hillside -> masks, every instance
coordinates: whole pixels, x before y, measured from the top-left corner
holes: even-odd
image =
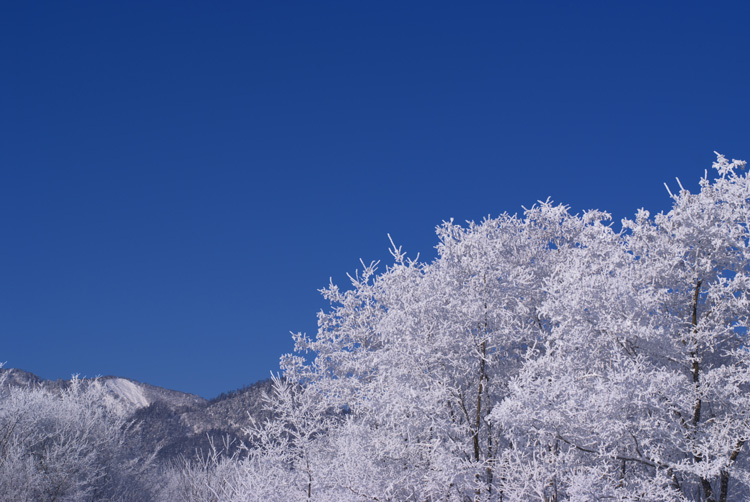
[[[244,439],[243,429],[249,425],[251,418],[262,420],[268,417],[268,412],[263,410],[263,394],[270,391],[270,381],[266,380],[229,392],[210,400],[191,394],[164,388],[122,377],[106,376],[99,379],[105,382],[105,388],[128,408],[148,451],[156,452],[159,459],[168,461],[184,457],[190,458],[209,449],[209,436],[220,445],[227,438],[236,448]],[[10,388],[38,386],[51,390],[64,389],[70,385],[70,380],[45,380],[32,373],[15,368],[5,369],[0,368],[0,400]]]

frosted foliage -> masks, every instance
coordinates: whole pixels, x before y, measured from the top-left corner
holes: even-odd
[[[747,500],[750,496],[746,441],[750,432],[750,358],[746,346],[750,276],[750,186],[742,164],[719,155],[714,166],[716,179],[702,178],[699,193],[674,190],[672,210],[653,216],[643,208],[617,231],[604,211],[573,215],[566,206],[541,201],[518,216],[505,214],[462,226],[448,221],[438,227],[438,257],[428,264],[412,258],[393,245],[393,263],[380,272],[377,263],[362,266],[347,289],[332,284],[321,292],[332,306],[319,314],[316,336],[294,335],[296,353],[282,357],[283,374],[269,399],[275,418],[250,430],[250,449],[243,458],[232,461],[232,474],[218,476],[236,492],[223,491],[217,500],[416,501],[712,501]],[[203,470],[216,475],[226,468],[220,459]]]
[[[748,353],[745,346],[748,318],[748,278],[750,259],[748,248],[748,178],[736,171],[744,164],[719,157],[714,166],[721,177],[713,181],[704,178],[696,195],[681,188],[670,212],[652,217],[643,209],[634,220],[623,220],[623,232],[615,236],[609,231],[577,248],[565,249],[567,267],[554,272],[546,281],[547,298],[540,310],[553,327],[538,353],[530,354],[521,371],[510,381],[511,393],[491,414],[491,421],[509,429],[508,437],[521,438],[529,445],[528,455],[541,448],[560,453],[554,462],[560,471],[551,482],[564,488],[572,500],[591,500],[591,493],[608,493],[625,500],[740,500],[748,496],[745,444],[749,430]]]
[[[142,499],[150,491],[138,481],[146,471],[149,463],[147,459],[134,460],[127,453],[129,430],[125,409],[118,403],[99,381],[80,381],[74,377],[69,388],[57,392],[40,388],[8,388],[0,403],[0,499],[11,501],[52,501],[79,502],[99,500],[121,501]]]

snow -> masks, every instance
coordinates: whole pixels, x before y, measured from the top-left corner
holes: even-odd
[[[150,402],[146,397],[142,389],[131,381],[121,378],[115,378],[106,381],[105,385],[108,390],[122,399],[138,408],[149,406]]]

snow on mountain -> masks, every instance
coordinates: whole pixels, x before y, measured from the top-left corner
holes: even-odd
[[[127,403],[132,404],[134,407],[139,408],[149,406],[151,403],[146,396],[141,386],[137,385],[131,381],[123,378],[116,377],[111,379],[106,380],[104,384],[105,388]]]
[[[270,380],[262,381],[235,391],[225,393],[210,401],[199,396],[156,386],[116,376],[106,376],[98,378],[108,391],[126,406],[147,450],[159,452],[158,457],[167,462],[181,457],[191,458],[199,451],[208,451],[210,447],[210,438],[218,443],[228,438],[237,446],[246,438],[242,430],[250,424],[252,416],[255,420],[262,421],[270,417],[270,412],[264,409],[263,394],[270,392]],[[32,373],[18,369],[0,368],[0,405],[5,394],[14,387],[32,387],[37,386],[52,390],[62,391],[70,386],[70,380],[46,380]]]
[[[12,368],[0,368],[0,388],[6,388],[24,386],[30,387],[31,386],[39,385],[44,381],[34,374],[23,370]]]

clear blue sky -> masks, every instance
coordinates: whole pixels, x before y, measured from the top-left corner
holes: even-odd
[[[265,377],[292,346],[289,331],[316,331],[316,313],[323,305],[317,290],[357,269],[359,259],[388,261],[388,233],[410,253],[434,257],[435,226],[452,217],[459,221],[519,210],[549,196],[578,210],[607,209],[619,220],[642,206],[658,211],[670,206],[663,184],[678,176],[692,188],[718,152],[750,160],[750,2],[309,2],[70,2],[1,2],[0,21],[0,360],[49,378],[114,374],[209,397]]]

